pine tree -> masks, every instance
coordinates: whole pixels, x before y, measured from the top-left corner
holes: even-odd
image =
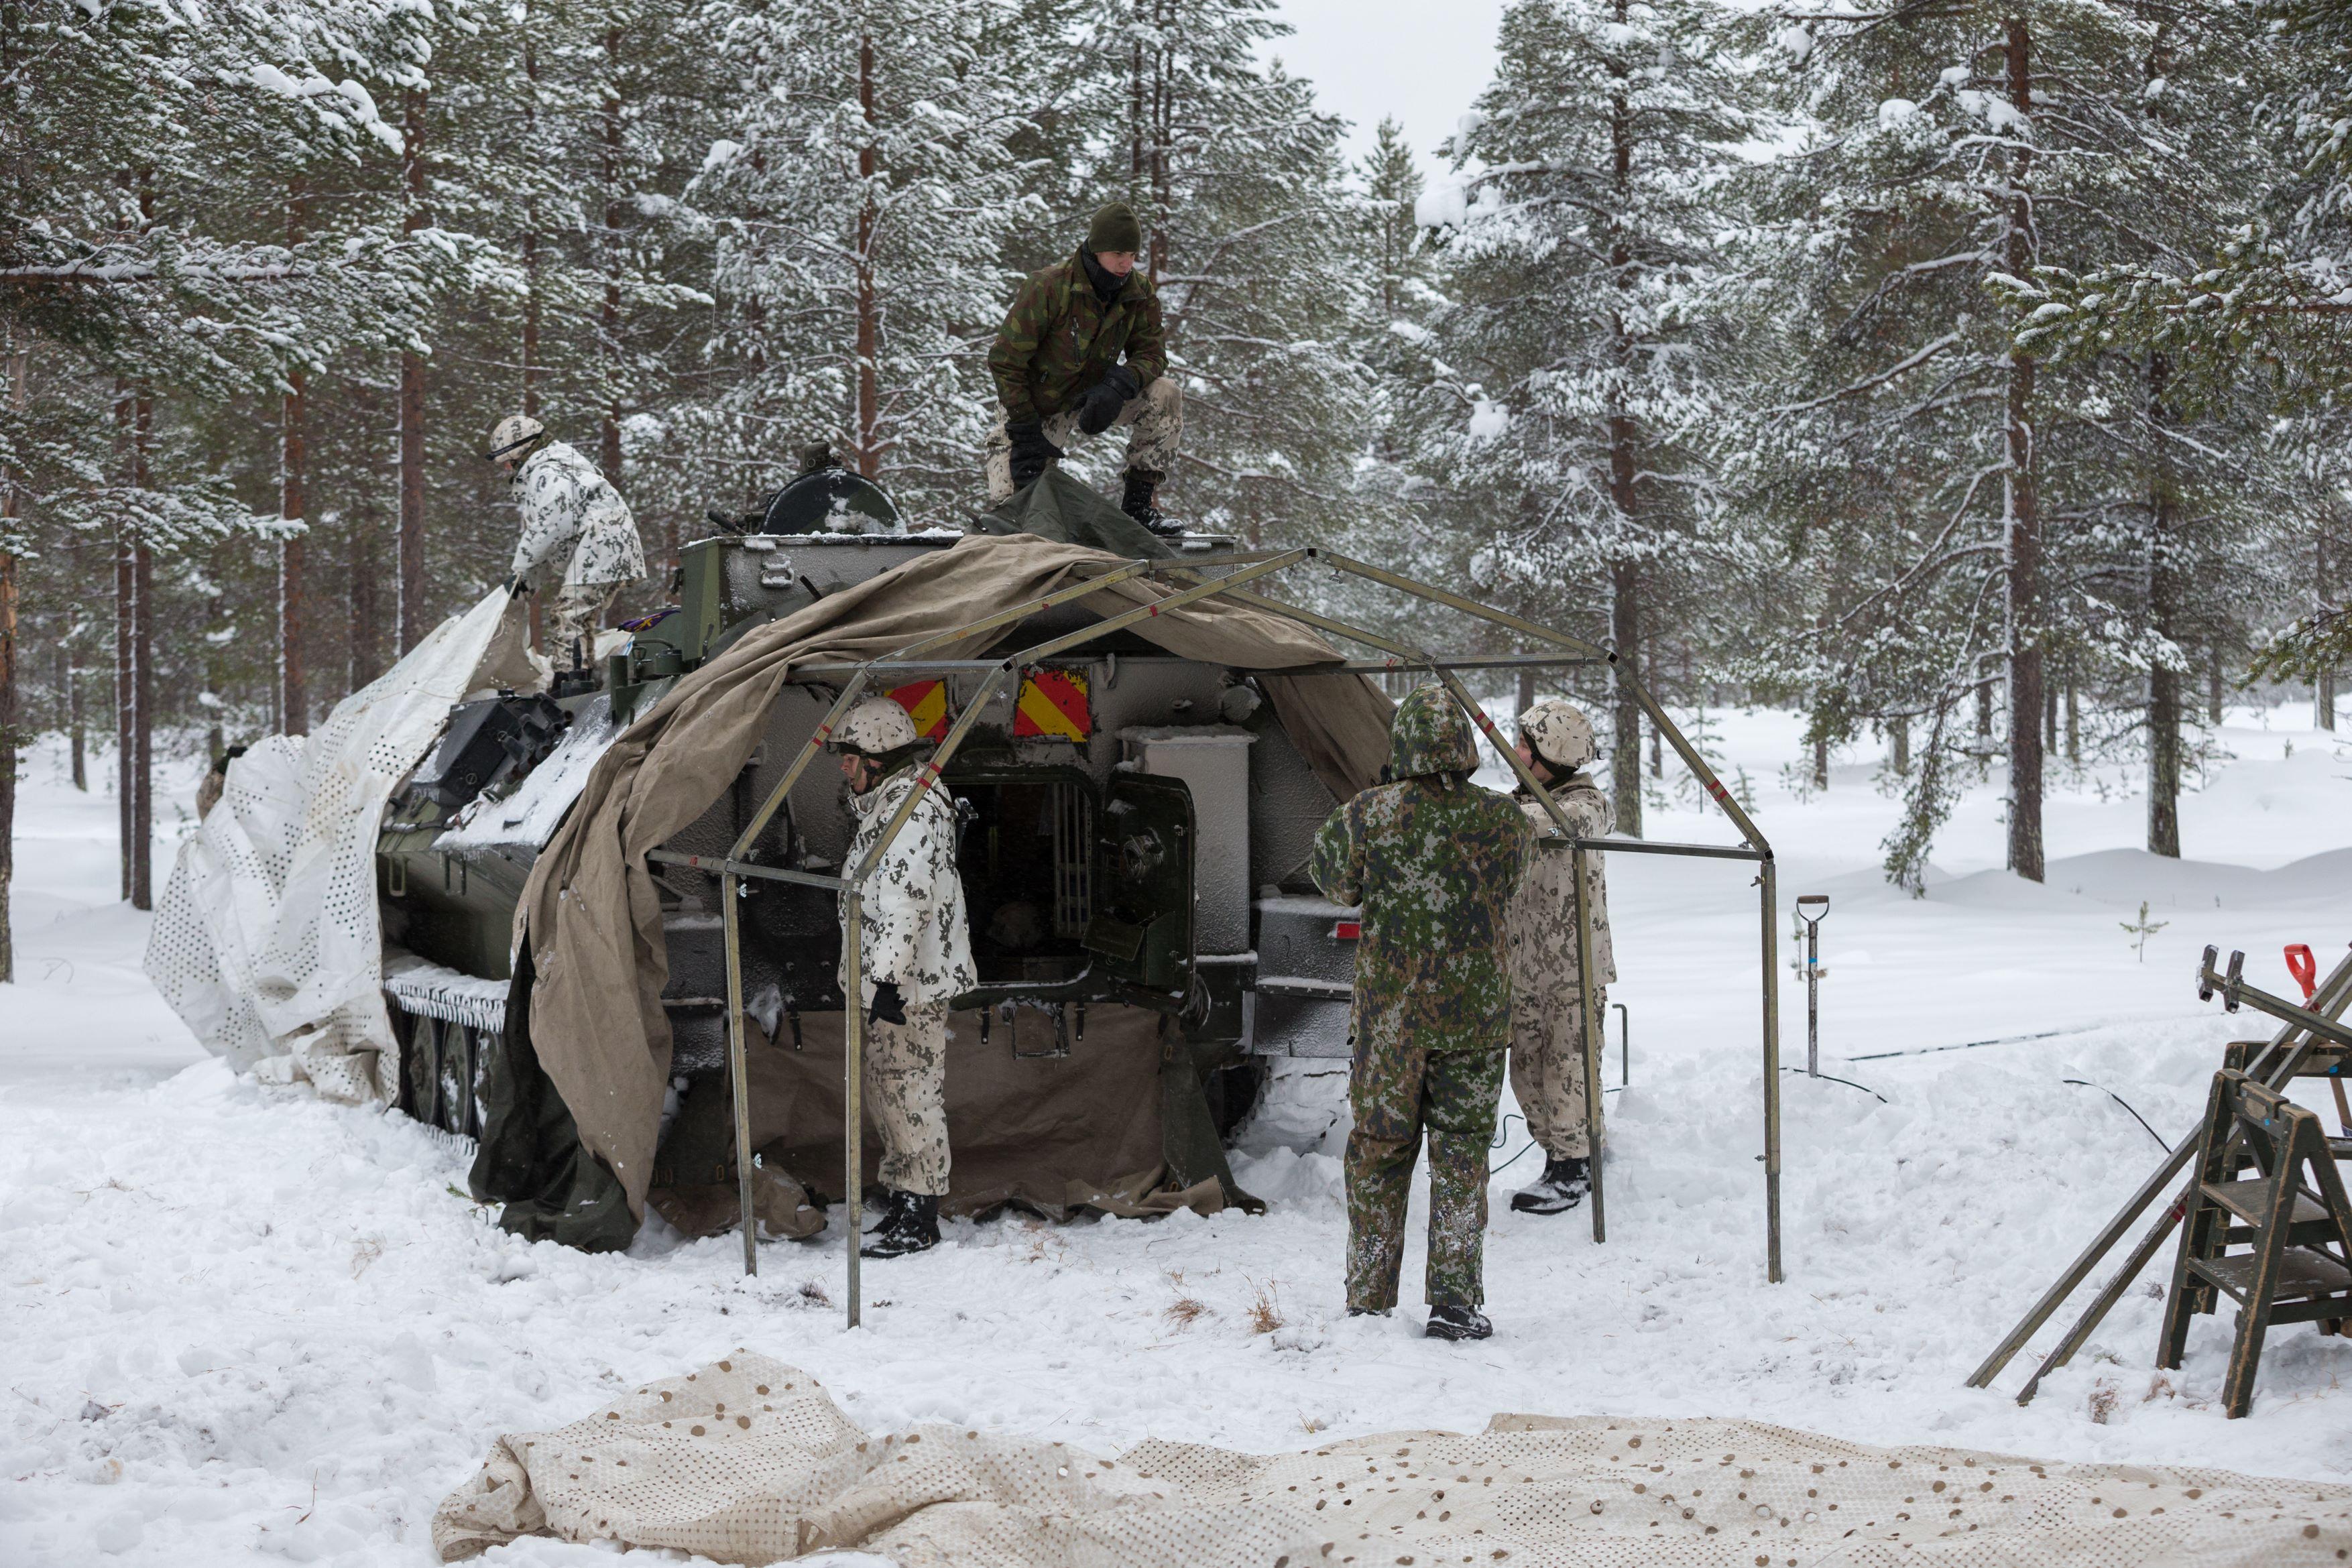
[[[1424,215],[1443,220],[1449,305],[1432,319],[1434,380],[1425,402],[1423,444],[1430,470],[1454,489],[1477,497],[1487,532],[1486,580],[1503,591],[1559,601],[1587,582],[1600,587],[1609,639],[1627,668],[1641,667],[1651,593],[1693,550],[1710,479],[1696,437],[1717,407],[1708,300],[1729,146],[1751,132],[1753,89],[1728,65],[1721,13],[1685,0],[1517,0],[1504,13],[1497,74],[1451,146],[1460,180],[1444,202],[1424,202]],[[1614,798],[1620,829],[1640,835],[1642,708],[1622,682],[1612,695]]]
[[[1779,163],[1770,214],[1778,219],[1783,357],[1765,356],[1801,395],[1754,398],[1741,477],[1767,496],[1792,551],[1819,545],[1842,564],[1794,627],[1833,718],[1927,719],[1931,748],[1913,779],[1906,824],[1889,843],[1889,873],[1914,888],[1952,788],[1953,706],[1994,675],[2006,686],[2010,865],[2024,877],[2042,877],[2047,664],[2055,650],[2101,648],[2154,669],[2147,706],[2163,714],[2181,655],[2180,529],[2213,529],[2218,514],[2189,511],[2188,454],[2160,368],[2142,360],[2053,371],[2033,340],[2011,338],[2000,299],[2040,268],[2101,264],[2211,221],[2176,113],[2209,125],[2227,104],[2197,96],[2227,78],[2221,61],[2243,38],[2111,5],[1952,5],[1873,20],[1822,19],[1785,33],[1791,107],[1812,121],[1805,146]],[[2159,795],[2178,771],[2159,737],[2150,759]]]

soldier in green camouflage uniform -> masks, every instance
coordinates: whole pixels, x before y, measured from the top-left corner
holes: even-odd
[[[1168,376],[1160,303],[1149,276],[1135,264],[1142,244],[1139,224],[1125,203],[1112,203],[1095,214],[1086,242],[1074,256],[1025,279],[996,337],[988,361],[1001,405],[985,446],[984,462],[991,505],[1004,502],[1080,442],[1115,429],[1129,430],[1122,509],[1154,532],[1181,532],[1155,510],[1154,494],[1174,463],[1182,424],[1181,388]]]
[[[1350,1103],[1355,1119],[1345,1158],[1349,1225],[1347,1293],[1350,1312],[1388,1312],[1396,1302],[1411,1176],[1425,1129],[1430,1146],[1432,1196],[1426,1284],[1432,1337],[1483,1338],[1490,1330],[1481,1312],[1483,1231],[1486,1221],[1487,1154],[1496,1123],[1511,1017],[1507,930],[1513,896],[1530,862],[1534,835],[1517,807],[1468,779],[1477,761],[1471,723],[1441,686],[1425,685],[1406,695],[1394,718],[1390,782],[1358,793],[1319,830],[1309,862],[1310,874],[1329,899],[1363,907],[1355,984]]]

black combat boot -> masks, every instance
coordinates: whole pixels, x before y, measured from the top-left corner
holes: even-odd
[[[1576,1207],[1591,1188],[1588,1161],[1580,1156],[1548,1160],[1542,1175],[1533,1183],[1513,1195],[1511,1205],[1513,1211],[1540,1214],[1558,1214]]]
[[[1431,1308],[1424,1333],[1425,1337],[1451,1341],[1483,1340],[1489,1337],[1493,1332],[1490,1321],[1476,1307],[1453,1304],[1437,1304]]]
[[[1185,532],[1183,526],[1161,514],[1153,504],[1153,497],[1163,476],[1150,471],[1130,468],[1125,471],[1125,489],[1120,509],[1132,519],[1158,537],[1178,537]]]
[[[861,1249],[861,1257],[878,1259],[893,1258],[930,1249],[940,1240],[937,1222],[938,1197],[885,1188],[887,1204],[884,1219],[870,1235],[871,1239]]]

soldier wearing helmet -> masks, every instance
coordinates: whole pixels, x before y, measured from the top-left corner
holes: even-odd
[[[551,591],[551,649],[559,667],[593,661],[594,635],[622,586],[646,576],[643,547],[631,510],[608,480],[581,453],[568,444],[548,440],[545,425],[529,414],[513,414],[499,422],[484,456],[508,472],[522,514],[508,585],[512,591]]]
[[[1509,940],[1513,1000],[1509,1076],[1531,1136],[1546,1152],[1541,1176],[1512,1197],[1513,1210],[1547,1215],[1575,1207],[1591,1188],[1585,1061],[1585,1019],[1577,959],[1577,917],[1572,856],[1561,849],[1540,850],[1514,904]],[[1603,836],[1613,828],[1613,810],[1585,769],[1598,755],[1594,733],[1587,716],[1565,701],[1547,698],[1519,716],[1517,752],[1582,838]],[[1603,985],[1616,978],[1601,856],[1587,857],[1596,983]],[[1514,798],[1538,835],[1552,831],[1551,815],[1522,788]],[[1605,992],[1593,1011],[1605,1009]]]
[[[1424,1132],[1430,1147],[1431,1195],[1426,1285],[1428,1338],[1481,1340],[1493,1332],[1482,1311],[1488,1148],[1495,1127],[1509,1036],[1508,920],[1514,894],[1533,853],[1533,833],[1508,800],[1470,781],[1479,761],[1468,717],[1440,685],[1408,693],[1393,718],[1390,782],[1362,791],[1340,807],[1317,833],[1307,869],[1328,899],[1362,907],[1352,1015],[1351,1128],[1344,1158],[1349,1225],[1346,1292],[1349,1314],[1390,1312],[1396,1303],[1411,1179]]]
[[[874,695],[853,706],[827,742],[838,753],[857,826],[844,866],[851,872],[865,864],[909,794],[918,797],[907,821],[864,881],[860,913],[862,994],[845,1002],[866,1010],[863,1097],[880,1132],[883,1151],[878,1175],[886,1195],[883,1217],[862,1255],[887,1259],[937,1245],[939,1199],[948,1191],[950,1164],[944,1104],[947,1019],[952,998],[975,986],[965,903],[957,865],[954,808],[945,790],[923,782],[917,763],[929,750],[905,708],[888,697]]]

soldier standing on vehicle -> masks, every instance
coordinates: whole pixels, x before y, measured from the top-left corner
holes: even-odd
[[[593,661],[594,635],[622,587],[647,574],[643,547],[632,513],[616,490],[584,455],[566,443],[549,441],[544,424],[529,414],[515,414],[499,421],[485,456],[505,469],[517,491],[521,519],[508,586],[515,593],[553,588],[550,647],[558,667]]]
[[[1469,720],[1441,686],[1427,685],[1408,694],[1394,715],[1389,782],[1358,793],[1319,830],[1308,864],[1313,880],[1333,902],[1362,905],[1353,1003],[1350,1104],[1355,1119],[1344,1158],[1349,1227],[1346,1291],[1349,1313],[1388,1313],[1396,1304],[1410,1182],[1424,1130],[1430,1145],[1431,1193],[1426,1285],[1428,1337],[1482,1340],[1493,1331],[1483,1312],[1483,1234],[1486,1220],[1487,1153],[1496,1124],[1510,1026],[1507,925],[1513,897],[1533,853],[1533,832],[1508,800],[1470,782],[1478,759]]]
[[[1151,281],[1136,265],[1143,246],[1139,222],[1127,204],[1114,202],[1094,214],[1085,243],[1072,258],[1034,274],[1024,282],[997,335],[989,361],[1001,404],[984,451],[989,502],[999,504],[1033,482],[1078,442],[1120,427],[1129,429],[1121,510],[1158,535],[1175,536],[1183,530],[1155,509],[1154,496],[1175,460],[1182,424],[1181,388],[1166,373],[1161,308]]]
[[[1590,1189],[1585,1019],[1578,967],[1573,855],[1564,848],[1541,848],[1514,904],[1509,937],[1513,1000],[1509,1078],[1533,1140],[1543,1148],[1547,1162],[1540,1176],[1511,1198],[1513,1210],[1552,1215],[1575,1207]],[[1580,837],[1602,837],[1613,829],[1612,807],[1584,768],[1598,756],[1593,729],[1586,715],[1565,701],[1548,698],[1519,716],[1517,754],[1559,806]],[[1587,892],[1591,910],[1592,954],[1597,988],[1616,978],[1601,856],[1588,856]],[[1514,795],[1538,836],[1553,829],[1550,814],[1522,788]],[[1594,1016],[1606,1008],[1604,988],[1595,998]]]
[[[883,1152],[877,1173],[886,1196],[883,1218],[861,1254],[889,1259],[937,1245],[939,1200],[949,1189],[950,1162],[944,1104],[944,1071],[950,1001],[977,984],[956,854],[955,810],[946,790],[929,787],[863,886],[861,996],[845,999],[866,1012],[862,1094],[880,1133]],[[827,744],[838,751],[858,823],[844,866],[862,865],[908,795],[919,789],[917,762],[929,749],[906,710],[889,697],[874,696],[854,706]]]

